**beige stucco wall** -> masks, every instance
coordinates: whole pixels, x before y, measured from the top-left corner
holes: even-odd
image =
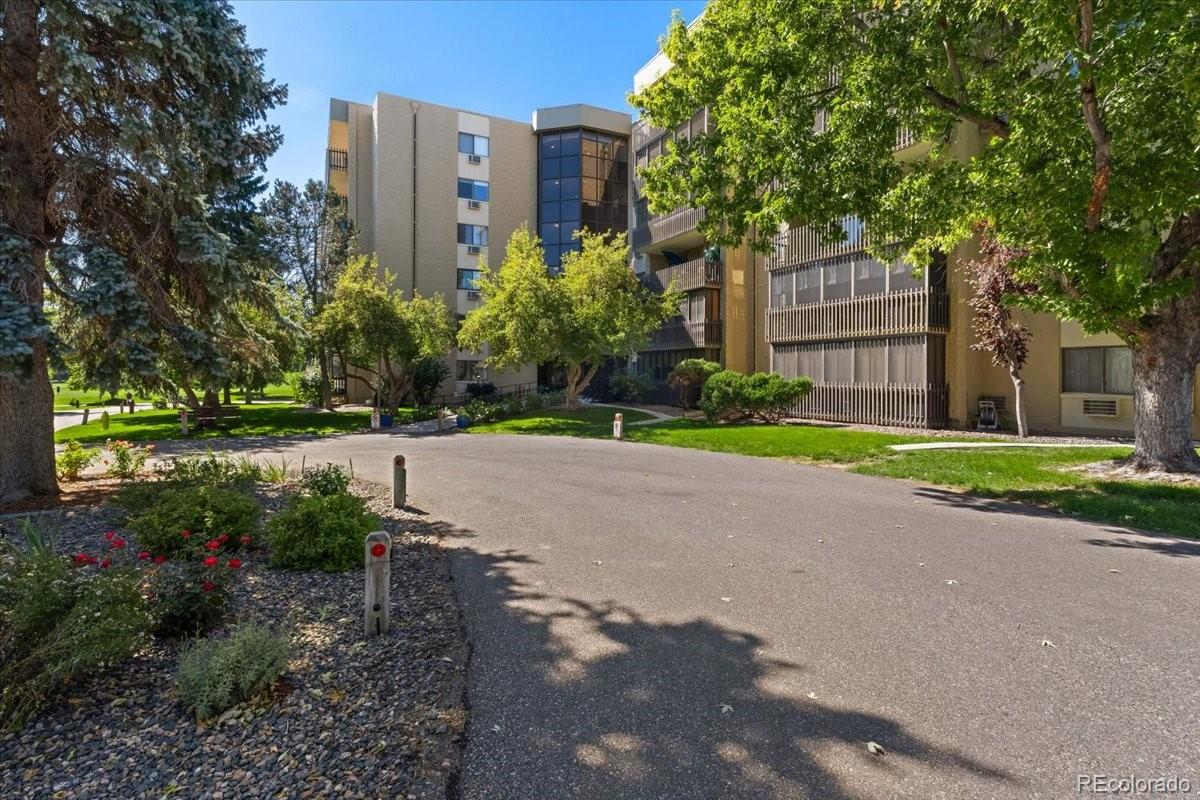
[[[748,373],[755,371],[755,340],[760,334],[755,323],[757,318],[754,307],[756,262],[748,246],[744,244],[735,248],[723,248],[723,277],[721,293],[722,335],[722,350],[726,368]]]

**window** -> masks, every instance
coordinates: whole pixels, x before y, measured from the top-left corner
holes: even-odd
[[[489,182],[469,179],[458,178],[458,197],[464,199],[485,202],[489,200]]]
[[[457,270],[457,288],[461,290],[477,290],[477,281],[481,275],[481,271],[476,269],[460,269]]]
[[[467,245],[483,247],[488,245],[488,230],[487,226],[459,223],[457,226],[457,235],[458,243]]]
[[[471,382],[482,382],[488,380],[487,373],[487,369],[483,362],[478,360],[456,360],[456,378],[458,381]]]
[[[1063,348],[1062,353],[1062,392],[1073,393],[1133,394],[1132,359],[1129,347],[1088,347],[1084,348]]]
[[[488,137],[465,133],[458,133],[458,151],[465,154],[485,157],[489,155],[489,141]]]

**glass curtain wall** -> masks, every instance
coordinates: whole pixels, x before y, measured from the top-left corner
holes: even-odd
[[[552,272],[559,271],[563,255],[580,247],[573,234],[582,227],[597,232],[626,231],[628,210],[628,140],[624,137],[581,129],[539,134],[538,185],[538,230],[545,251],[546,263]]]

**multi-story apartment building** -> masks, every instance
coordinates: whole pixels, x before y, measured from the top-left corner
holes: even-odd
[[[783,225],[767,255],[710,248],[694,228],[705,211],[686,207],[662,216],[648,216],[640,180],[634,177],[634,262],[652,285],[665,286],[672,281],[687,294],[679,317],[663,326],[646,351],[638,354],[638,370],[658,382],[683,358],[703,356],[737,370],[762,370],[812,378],[816,388],[794,410],[798,416],[823,420],[923,427],[973,427],[982,401],[990,402],[1011,422],[1015,392],[1006,371],[992,365],[990,354],[974,350],[973,314],[963,265],[977,255],[976,242],[964,242],[928,269],[916,271],[901,261],[884,265],[866,253],[869,231],[855,218],[843,220],[844,240],[826,244],[811,230]],[[1132,367],[1129,349],[1113,334],[1086,335],[1077,324],[1043,314],[1019,313],[1033,335],[1024,376],[1027,419],[1034,430],[1091,433],[1129,433],[1133,426]],[[710,124],[704,109],[675,131],[655,130],[640,119],[634,123],[635,164],[642,166],[662,153],[668,138],[694,136]],[[985,146],[985,135],[973,125],[959,125],[952,144],[955,156],[965,158]],[[657,80],[672,65],[660,51],[634,77],[635,91]],[[896,142],[897,159],[920,157],[928,145],[903,133]],[[1200,436],[1200,380],[1193,403],[1193,430]]]
[[[481,263],[495,268],[501,262],[509,235],[522,224],[528,224],[541,234],[549,267],[556,270],[564,253],[579,247],[572,234],[579,228],[623,231],[627,228],[630,115],[580,104],[538,109],[529,124],[380,92],[370,105],[333,98],[330,105],[326,167],[327,184],[348,199],[349,214],[360,229],[359,250],[376,255],[381,270],[390,271],[403,291],[444,296],[451,312],[461,318],[480,302],[475,286]],[[449,357],[452,374],[440,391],[447,394],[462,392],[470,382],[490,381],[499,387],[533,384],[537,379],[537,364],[496,375],[482,362],[487,354],[458,351]],[[366,400],[370,388],[351,374],[345,392],[351,400]]]

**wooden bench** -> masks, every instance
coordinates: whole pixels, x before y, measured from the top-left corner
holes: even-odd
[[[231,428],[240,424],[240,407],[232,405],[213,407],[202,407],[195,412],[196,427],[200,429],[207,428]]]

